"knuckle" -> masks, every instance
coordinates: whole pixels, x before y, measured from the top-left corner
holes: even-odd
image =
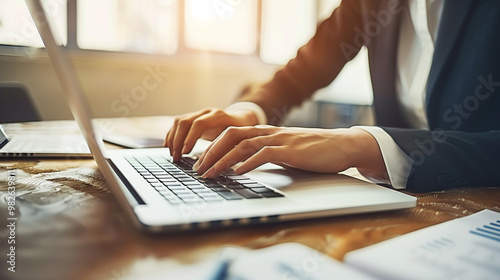
[[[179,122],[180,121],[184,118],[179,116],[177,117],[175,117],[174,121],[174,125],[177,125]]]
[[[223,117],[227,115],[225,111],[221,109],[213,109],[212,112],[211,112],[214,117]]]
[[[261,151],[264,154],[271,157],[274,157],[275,151],[274,147],[268,146],[266,146],[262,148]]]
[[[252,139],[245,139],[241,141],[239,145],[241,149],[245,150],[251,148],[255,146],[254,140]]]
[[[195,127],[202,127],[206,126],[207,122],[205,120],[201,119],[196,119],[195,121],[194,119],[192,126]]]
[[[237,134],[239,130],[239,128],[234,126],[229,126],[226,130],[226,135],[231,136],[233,136]]]
[[[201,112],[201,114],[206,115],[204,114],[208,114],[213,112],[213,108],[205,108],[207,109],[203,109]]]
[[[177,123],[181,126],[186,126],[191,124],[191,120],[187,119],[182,119]]]

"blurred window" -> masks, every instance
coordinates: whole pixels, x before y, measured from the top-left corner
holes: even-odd
[[[77,43],[70,44],[72,48],[119,52],[129,52],[171,55],[190,50],[212,51],[240,55],[258,55],[264,62],[274,64],[285,64],[296,55],[298,48],[307,42],[314,34],[318,20],[326,19],[342,0],[159,0],[42,0],[45,7],[54,23],[57,37],[66,45],[68,41]],[[24,0],[0,0],[0,44],[14,46],[44,47],[30,16]],[[68,32],[68,22],[76,23],[76,30]],[[68,19],[68,1],[73,1],[69,15],[77,15]]]
[[[262,23],[261,34],[260,57],[265,62],[275,64],[286,64],[291,58],[295,57],[298,48],[306,43],[314,34],[316,23],[316,2],[307,0],[262,0]]]
[[[185,43],[187,47],[194,49],[207,50],[237,54],[248,55],[255,53],[257,41],[257,28],[258,4],[256,0],[186,0],[185,11]]]
[[[24,0],[0,0],[0,44],[12,46],[26,46],[39,48],[44,46],[37,30]],[[66,0],[43,0],[42,3],[52,21],[52,25],[55,30],[55,36],[59,43],[67,46],[67,4]]]
[[[178,4],[176,0],[84,0],[77,2],[77,43],[80,48],[84,49],[162,54],[176,54],[178,43]]]

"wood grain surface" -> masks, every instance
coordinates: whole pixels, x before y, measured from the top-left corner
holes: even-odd
[[[411,209],[369,214],[291,222],[279,224],[162,235],[150,235],[139,232],[128,222],[109,191],[94,161],[90,159],[0,159],[0,279],[139,279],[143,269],[173,269],[211,257],[224,246],[234,246],[255,249],[287,242],[298,242],[320,251],[340,261],[347,252],[432,225],[487,209],[500,212],[500,188],[455,189],[443,192],[412,194],[418,198],[417,206]],[[8,172],[15,172],[16,194],[16,273],[7,270],[7,239],[10,233],[6,226],[8,214],[7,205]],[[168,120],[157,119],[160,126],[168,126]],[[140,125],[144,121],[138,120],[134,125]]]

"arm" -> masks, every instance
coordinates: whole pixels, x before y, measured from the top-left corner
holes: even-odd
[[[278,71],[271,81],[246,94],[241,101],[251,102],[261,107],[267,117],[261,118],[251,110],[232,110],[208,109],[177,117],[172,128],[167,134],[164,146],[168,146],[175,161],[179,160],[182,153],[189,153],[199,137],[212,140],[220,133],[229,126],[246,126],[259,124],[261,119],[267,119],[267,123],[276,124],[280,123],[287,114],[289,110],[311,97],[316,90],[328,85],[338,74],[347,61],[353,58],[354,54],[358,52],[361,45],[353,43],[355,36],[355,26],[362,26],[360,5],[357,0],[343,1],[329,19],[328,19],[319,26],[315,35],[307,44],[298,51],[296,58],[291,60],[282,70]],[[345,55],[341,48],[342,42],[356,47],[350,50],[350,56]]]
[[[435,131],[383,128],[394,140],[398,145],[413,161],[406,185],[407,190],[422,192],[448,189],[460,187],[488,187],[500,185],[500,131],[494,131],[474,133],[467,132],[434,130]]]
[[[270,162],[283,166],[324,173],[333,173],[342,171],[350,167],[355,167],[378,178],[387,178],[386,169],[376,140],[366,131],[354,128],[346,129],[321,129],[263,126],[253,127],[232,127],[225,130],[207,149],[200,157],[194,168],[205,177],[215,177],[236,165],[235,172],[241,174],[251,170],[265,163]]]

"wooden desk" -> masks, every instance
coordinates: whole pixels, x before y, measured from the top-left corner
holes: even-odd
[[[457,189],[444,192],[415,194],[418,199],[417,207],[406,210],[304,221],[254,227],[225,229],[213,231],[152,236],[138,232],[125,218],[122,211],[106,188],[105,182],[92,159],[38,159],[26,160],[0,159],[0,279],[142,279],[138,276],[143,269],[170,269],[197,262],[212,256],[223,246],[239,246],[247,248],[260,248],[286,242],[298,242],[325,253],[340,261],[347,252],[431,225],[471,214],[483,209],[489,209],[500,212],[500,188]],[[6,198],[8,182],[8,170],[15,170],[16,194],[16,273],[7,271],[7,244],[9,232],[6,226],[8,214]],[[111,130],[139,133],[152,137],[164,134],[171,120],[167,118],[139,118],[131,120],[117,120],[106,122]]]

